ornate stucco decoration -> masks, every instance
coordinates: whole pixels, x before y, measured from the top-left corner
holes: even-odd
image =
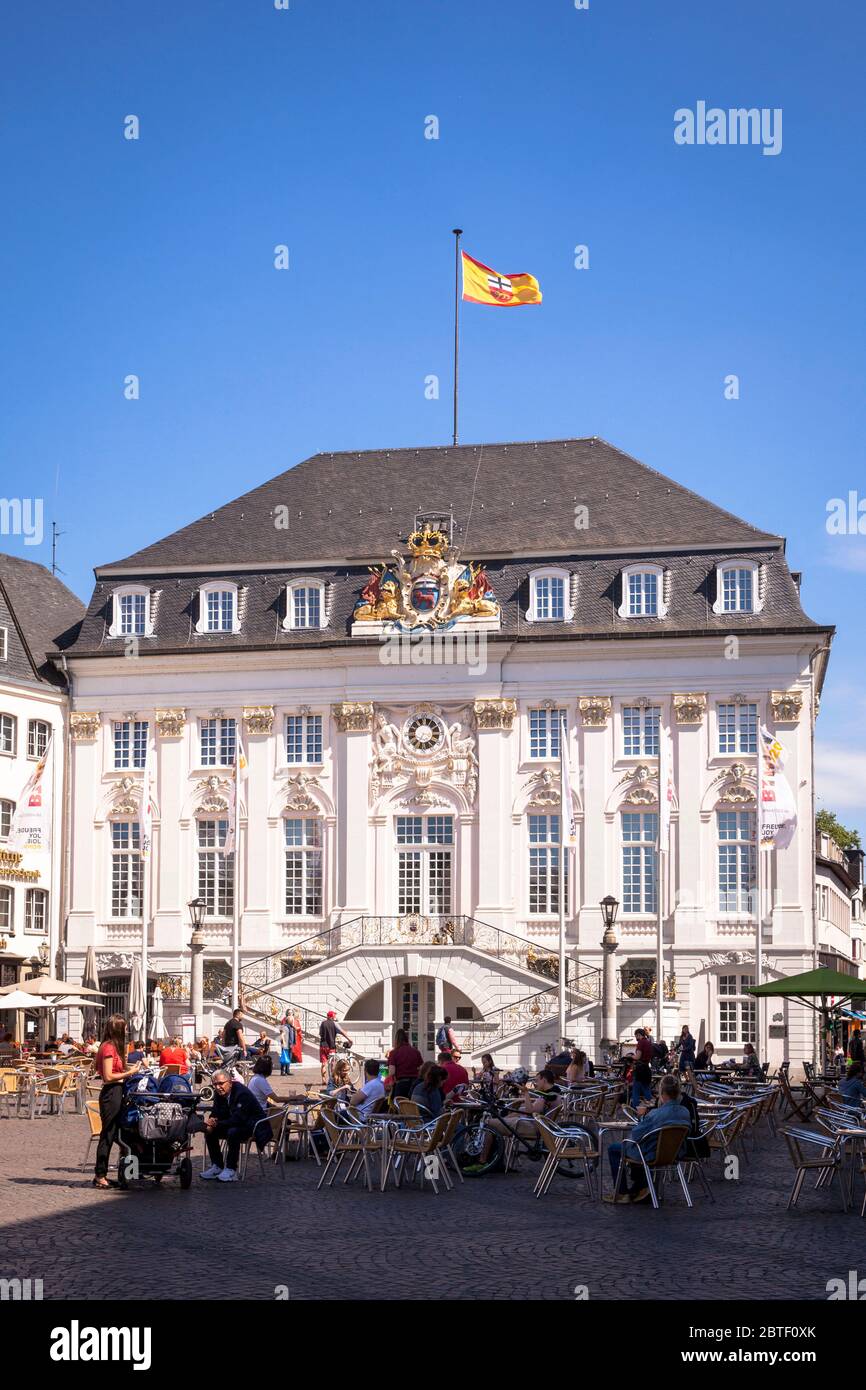
[[[444,801],[433,791],[429,789],[420,789],[416,793],[408,795],[400,800],[397,804],[404,809],[411,809],[417,806],[432,808],[446,807],[448,803]]]
[[[479,730],[496,730],[507,731],[511,729],[517,713],[516,700],[509,698],[494,698],[490,699],[479,699],[474,702],[474,711],[476,726]]]
[[[247,735],[270,735],[272,731],[274,718],[274,706],[259,706],[257,707],[243,707],[243,722]]]
[[[286,809],[301,812],[313,812],[319,810],[318,804],[308,793],[307,788],[319,786],[319,778],[315,775],[298,772],[288,778],[286,790],[287,792]]]
[[[530,784],[530,794],[527,805],[531,807],[538,807],[559,806],[561,799],[558,775],[549,768],[545,768],[534,775]]]
[[[185,709],[168,709],[164,710],[156,709],[156,725],[159,736],[163,738],[174,738],[179,737],[183,734],[186,724]]]
[[[746,950],[745,951],[711,952],[708,956],[708,964],[716,966],[721,965],[740,965],[753,964],[755,959],[754,952]]]
[[[375,711],[370,783],[371,804],[402,779],[410,779],[418,789],[428,787],[432,781],[446,782],[462,790],[469,805],[474,804],[477,791],[478,764],[469,707],[450,712],[431,703],[419,703],[402,714],[380,707]]]
[[[332,712],[340,733],[353,732],[372,732],[373,726],[373,702],[343,702],[332,706]]]
[[[96,712],[72,711],[70,715],[70,731],[73,742],[91,742],[95,740],[100,726],[100,714]]]
[[[96,955],[97,968],[100,973],[118,969],[122,970],[133,969],[139,962],[139,954],[120,952],[101,952]]]
[[[776,723],[798,723],[803,704],[803,697],[801,691],[793,690],[785,692],[774,691],[770,692],[770,700],[773,718]]]
[[[200,791],[199,811],[211,814],[223,814],[228,810],[231,787],[229,781],[221,779],[215,775],[211,775],[202,781]]]
[[[138,817],[141,809],[141,798],[143,787],[137,785],[131,777],[123,777],[119,783],[115,797],[112,803],[110,813],[112,817]]]
[[[733,804],[744,804],[754,802],[756,793],[755,788],[746,780],[747,774],[746,764],[734,763],[728,768],[723,770],[715,781],[722,784],[722,789],[719,794],[718,799],[720,803]]]
[[[702,723],[707,708],[707,697],[705,693],[692,693],[673,694],[673,706],[677,724],[683,726],[698,725]]]
[[[408,539],[408,556],[397,550],[392,551],[392,560],[370,570],[370,577],[355,605],[352,630],[355,636],[383,630],[412,631],[416,630],[443,631],[467,626],[498,630],[501,611],[483,566],[463,562],[451,541],[451,517],[419,517]]]
[[[610,718],[612,706],[612,698],[607,696],[580,697],[578,704],[580,713],[584,727],[591,728],[606,728]]]

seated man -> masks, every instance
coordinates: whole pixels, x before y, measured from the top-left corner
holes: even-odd
[[[500,1119],[494,1116],[488,1120],[489,1126],[507,1137],[517,1134],[521,1138],[531,1141],[538,1139],[538,1128],[534,1116],[551,1114],[560,1104],[562,1092],[552,1071],[547,1067],[538,1072],[532,1086],[526,1085],[521,1087],[522,1097],[519,1110]]]
[[[379,1076],[380,1064],[377,1059],[366,1059],[364,1066],[364,1082],[360,1089],[353,1092],[347,1102],[354,1107],[363,1115],[370,1113],[378,1101],[384,1098],[386,1093],[384,1085]]]
[[[459,1049],[451,1053],[443,1051],[438,1054],[437,1063],[447,1074],[447,1080],[443,1083],[442,1090],[444,1096],[448,1096],[458,1085],[468,1085],[469,1077],[467,1070],[460,1063],[461,1054]]]
[[[863,1076],[864,1071],[863,1064],[855,1061],[849,1065],[847,1075],[839,1084],[838,1089],[847,1104],[858,1107],[863,1105],[866,1100],[866,1085],[864,1085]]]
[[[681,1090],[678,1078],[667,1074],[660,1083],[659,1102],[653,1110],[641,1104],[637,1113],[642,1117],[631,1131],[628,1138],[640,1142],[641,1150],[649,1163],[655,1158],[658,1131],[666,1127],[683,1126],[689,1129],[691,1125],[691,1114],[680,1102]],[[649,1192],[642,1166],[629,1163],[626,1174],[626,1190],[620,1190],[617,1202],[641,1201],[648,1197]],[[610,1144],[609,1155],[612,1175],[615,1184],[623,1154],[623,1145],[619,1143]],[[630,1145],[626,1155],[637,1157]],[[614,1197],[612,1193],[605,1196],[605,1201],[612,1202]],[[632,1181],[631,1191],[627,1190],[629,1176]]]
[[[253,1134],[259,1121],[264,1120],[264,1111],[250,1089],[240,1081],[234,1081],[226,1071],[220,1070],[213,1075],[214,1095],[212,1112],[205,1120],[206,1142],[212,1165],[200,1175],[205,1180],[215,1179],[226,1182],[238,1180],[237,1167],[241,1144]],[[262,1144],[272,1137],[267,1126],[262,1125],[258,1131]],[[226,1161],[223,1167],[220,1145],[221,1140],[226,1140]]]

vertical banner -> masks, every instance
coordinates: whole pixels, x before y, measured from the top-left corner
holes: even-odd
[[[795,799],[790,784],[784,774],[785,755],[783,744],[762,725],[759,736],[759,750],[758,845],[784,850],[791,842],[798,824]]]
[[[10,829],[9,843],[20,850],[51,851],[51,779],[44,776],[48,759],[52,754],[52,739],[50,735],[45,751],[39,759],[33,772],[26,783],[17,802]]]
[[[673,790],[670,741],[668,732],[660,720],[659,729],[659,845],[661,852],[667,853],[669,849],[671,812],[673,795]]]
[[[562,845],[574,846],[576,842],[576,823],[569,762],[567,716],[563,710],[560,732],[560,790],[562,819],[561,828]]]
[[[152,782],[153,776],[152,747],[148,730],[148,736],[146,748],[141,798],[140,817],[140,855],[143,862],[147,861],[151,853],[153,816],[152,809]]]

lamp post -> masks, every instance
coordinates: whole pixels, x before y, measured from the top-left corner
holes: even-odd
[[[605,929],[601,942],[603,954],[602,999],[602,1034],[600,1045],[603,1050],[612,1048],[618,1042],[617,1035],[616,970],[615,953],[619,945],[614,928],[619,903],[617,899],[610,894],[599,902]]]
[[[49,972],[48,969],[49,963],[50,949],[47,942],[43,941],[38,948],[38,955],[40,971],[40,976],[47,976]]]
[[[197,898],[187,903],[193,930],[190,942],[191,958],[190,981],[190,1007],[195,1019],[195,1037],[201,1036],[203,1022],[203,953],[206,941],[202,926],[206,903],[204,899]]]

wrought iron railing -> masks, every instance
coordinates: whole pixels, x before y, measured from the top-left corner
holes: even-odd
[[[231,975],[229,966],[222,962],[205,962],[203,970],[203,999],[209,1002],[231,1003]],[[166,973],[159,975],[156,982],[161,989],[164,1000],[175,1003],[188,1003],[190,999],[190,972],[182,972]]]
[[[650,1001],[656,999],[657,977],[655,968],[640,969],[630,968],[620,971],[618,978],[618,1000],[623,1001]],[[677,988],[676,976],[672,974],[664,974],[664,1000],[671,1002],[677,1000]]]
[[[527,969],[554,984],[560,979],[558,954],[525,938],[470,917],[453,914],[423,915],[410,914],[402,916],[361,916],[323,931],[244,965],[240,971],[242,981],[256,987],[264,987],[360,946],[418,945],[471,947],[495,958]],[[567,962],[566,979],[569,984],[574,971],[573,962]]]
[[[468,1049],[474,1051],[486,1046],[492,1046],[497,1040],[517,1032],[537,1027],[559,1013],[559,988],[550,988],[525,997],[486,1015],[480,1020],[460,1020],[452,1025],[459,1038],[464,1035],[468,1040]],[[588,1002],[600,999],[601,971],[592,967],[575,978],[566,991],[566,1005],[572,1007]]]

